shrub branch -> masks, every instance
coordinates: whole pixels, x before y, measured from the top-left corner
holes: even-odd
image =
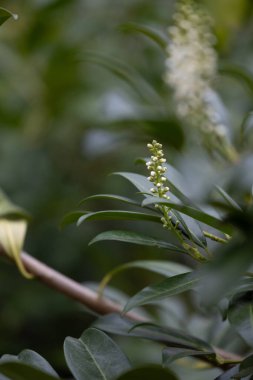
[[[98,293],[53,269],[25,252],[21,252],[21,259],[24,266],[29,273],[49,287],[82,304],[98,314],[103,315],[114,313],[122,313],[122,306],[105,297],[100,297]],[[215,347],[214,349],[218,359],[216,360],[205,358],[206,361],[215,366],[224,369],[228,368],[233,363],[237,363],[243,360],[243,358],[237,354],[231,353]],[[137,322],[147,322],[147,319],[136,313],[132,312],[127,312],[125,316]],[[9,259],[1,246],[0,247],[0,256],[2,256]]]

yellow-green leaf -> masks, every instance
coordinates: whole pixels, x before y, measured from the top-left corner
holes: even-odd
[[[21,273],[25,278],[29,279],[33,277],[30,273],[27,272],[22,262],[21,257],[21,253],[23,246],[27,228],[27,224],[26,220],[22,219],[18,220],[0,219],[0,244],[6,253],[16,264]]]

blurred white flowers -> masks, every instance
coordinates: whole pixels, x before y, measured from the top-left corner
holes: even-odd
[[[216,74],[217,68],[217,56],[214,48],[215,38],[211,31],[212,22],[207,13],[190,0],[180,0],[177,6],[177,9],[174,15],[174,25],[169,28],[169,33],[170,41],[167,48],[167,52],[165,80],[173,88],[177,115],[182,119],[201,130],[205,138],[205,142],[211,150],[214,146],[222,151],[226,150],[226,156],[231,149],[225,149],[230,145],[226,135],[226,126],[223,121],[212,100],[214,93],[212,89],[212,82]]]

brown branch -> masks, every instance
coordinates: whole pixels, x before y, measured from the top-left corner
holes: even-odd
[[[26,269],[39,280],[47,285],[68,297],[75,300],[101,315],[113,313],[122,313],[122,308],[119,304],[112,301],[105,297],[101,298],[96,292],[85,286],[80,284],[43,263],[23,251],[21,257],[23,263]],[[214,349],[220,360],[214,363],[212,360],[204,359],[206,361],[223,369],[227,368],[230,365],[227,363],[222,363],[223,359],[226,362],[239,362],[243,360],[243,358],[236,354],[225,351],[219,348],[214,348]],[[134,312],[129,312],[125,314],[125,316],[137,322],[147,322],[147,319]],[[0,256],[7,257],[4,251],[0,245]]]
[[[122,308],[119,304],[112,301],[107,298],[101,297],[97,293],[86,286],[82,285],[66,276],[55,270],[26,253],[22,251],[21,258],[23,263],[27,271],[34,275],[37,279],[66,296],[77,301],[94,311],[102,315],[115,312],[120,313],[122,312]],[[142,317],[135,313],[130,312],[125,315],[134,320],[143,321]],[[0,246],[0,255],[6,256],[4,252]]]

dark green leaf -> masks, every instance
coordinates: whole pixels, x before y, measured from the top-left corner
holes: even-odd
[[[197,208],[195,204],[189,197],[184,194],[189,192],[188,191],[189,185],[185,182],[183,177],[179,171],[172,166],[167,163],[165,165],[167,169],[167,170],[164,174],[167,179],[167,183],[168,183],[170,189],[170,193],[171,193],[179,199],[183,204],[188,205],[195,206],[193,207]]]
[[[52,367],[44,358],[34,351],[30,350],[25,350],[20,353],[20,354],[16,356],[12,355],[4,355],[2,356],[0,361],[1,363],[8,362],[18,362],[29,365],[30,366],[38,369],[44,372],[57,378],[59,378],[58,374],[56,372]]]
[[[231,227],[226,225],[225,225],[223,221],[213,216],[193,207],[184,205],[180,203],[176,203],[168,201],[166,201],[160,198],[156,197],[149,197],[145,199],[144,200],[142,204],[144,206],[152,204],[163,204],[167,206],[191,217],[192,218],[212,227],[225,233],[231,233]]]
[[[143,289],[131,298],[126,305],[123,312],[126,312],[136,307],[147,304],[170,297],[170,296],[179,294],[188,290],[194,289],[198,282],[200,278],[193,272],[189,273],[186,273],[174,276],[153,285],[147,287]]]
[[[76,223],[79,218],[84,215],[85,211],[81,210],[77,210],[72,212],[71,212],[65,215],[62,221],[61,222],[61,228],[62,228],[70,224]]]
[[[190,240],[192,241],[199,246],[203,248],[207,246],[206,238],[205,238],[199,225],[195,220],[185,215],[184,218],[178,211],[174,210],[173,211],[172,213],[175,217],[176,221],[179,221],[180,223],[178,227],[184,235],[186,237]],[[187,222],[185,221],[187,218]],[[173,216],[172,219],[173,221]]]
[[[115,231],[106,231],[96,236],[89,244],[90,245],[97,242],[101,241],[110,240],[125,242],[130,243],[161,248],[165,249],[171,252],[186,253],[186,251],[182,248],[170,243],[137,233],[130,231],[113,230]]]
[[[133,321],[125,317],[120,316],[117,314],[111,314],[98,318],[94,324],[98,328],[109,333],[131,337],[137,337],[164,343],[169,346],[188,348],[192,349],[201,350],[212,351],[212,347],[204,341],[183,331],[176,329],[168,327],[159,326],[151,323],[143,323],[137,324]]]
[[[170,371],[170,370],[166,369],[156,366],[149,365],[149,366],[139,368],[131,370],[118,377],[117,380],[139,380],[143,379],[148,380],[155,380],[153,379],[162,380],[178,380],[178,379],[175,374]]]
[[[85,198],[81,200],[80,205],[88,200],[99,199],[105,199],[116,200],[124,202],[130,204],[140,206],[140,204],[134,200],[133,200],[129,198],[117,195],[111,194],[97,194]]]
[[[150,182],[145,176],[138,174],[127,172],[116,172],[112,174],[121,176],[126,179],[134,185],[139,191],[143,193],[147,193],[151,194],[150,191],[152,185]]]
[[[168,38],[156,30],[148,26],[143,25],[130,22],[132,23],[127,23],[120,26],[120,29],[126,32],[135,32],[140,33],[147,37],[153,41],[164,50],[165,50],[168,44]]]
[[[12,13],[8,10],[4,8],[0,7],[0,25],[1,25],[10,18],[12,17],[15,21],[16,19],[17,21],[18,17],[17,15]]]
[[[154,88],[137,72],[131,67],[127,65],[123,62],[108,56],[91,51],[86,51],[83,55],[82,60],[88,62],[98,65],[110,71],[116,76],[128,84],[135,92],[143,100],[149,104],[150,102],[153,106],[159,104],[160,106],[161,100],[160,95],[156,92]]]
[[[215,360],[216,354],[212,351],[194,350],[182,348],[168,347],[163,350],[163,365],[166,366],[170,366],[170,364],[174,361],[185,357],[194,356],[199,357],[205,359],[205,358],[209,360]]]
[[[105,275],[101,282],[100,287],[101,292],[111,279],[116,275],[117,275],[123,271],[134,268],[138,268],[145,269],[150,271],[167,277],[183,273],[191,272],[191,269],[181,264],[164,261],[148,260],[144,260],[140,261],[135,261],[121,265],[115,268],[111,271]]]
[[[115,379],[124,372],[130,369],[130,366],[128,360],[111,338],[110,338],[104,333],[94,328],[90,328],[85,331],[79,339],[68,337],[65,339],[64,346],[64,351],[66,360],[69,367],[76,380],[111,380]]]
[[[2,374],[8,377],[9,379],[14,380],[55,380],[60,378],[56,377],[41,371],[40,370],[33,367],[31,367],[26,364],[25,364],[17,362],[6,363],[8,362],[4,363],[0,363],[0,374]]]
[[[230,194],[228,194],[220,187],[216,185],[216,188],[221,196],[222,196],[228,205],[231,206],[232,209],[235,209],[241,211],[241,208],[233,198],[228,195]]]
[[[232,76],[234,78],[239,79],[241,83],[245,84],[252,94],[253,96],[253,77],[250,71],[243,67],[238,65],[228,63],[224,63],[219,67],[219,72],[224,75]]]
[[[133,212],[126,211],[122,210],[104,210],[106,211],[101,211],[89,213],[80,217],[78,220],[77,225],[79,226],[82,222],[86,221],[101,220],[132,220],[149,221],[159,223],[161,223],[160,217],[155,215],[145,213]]]

